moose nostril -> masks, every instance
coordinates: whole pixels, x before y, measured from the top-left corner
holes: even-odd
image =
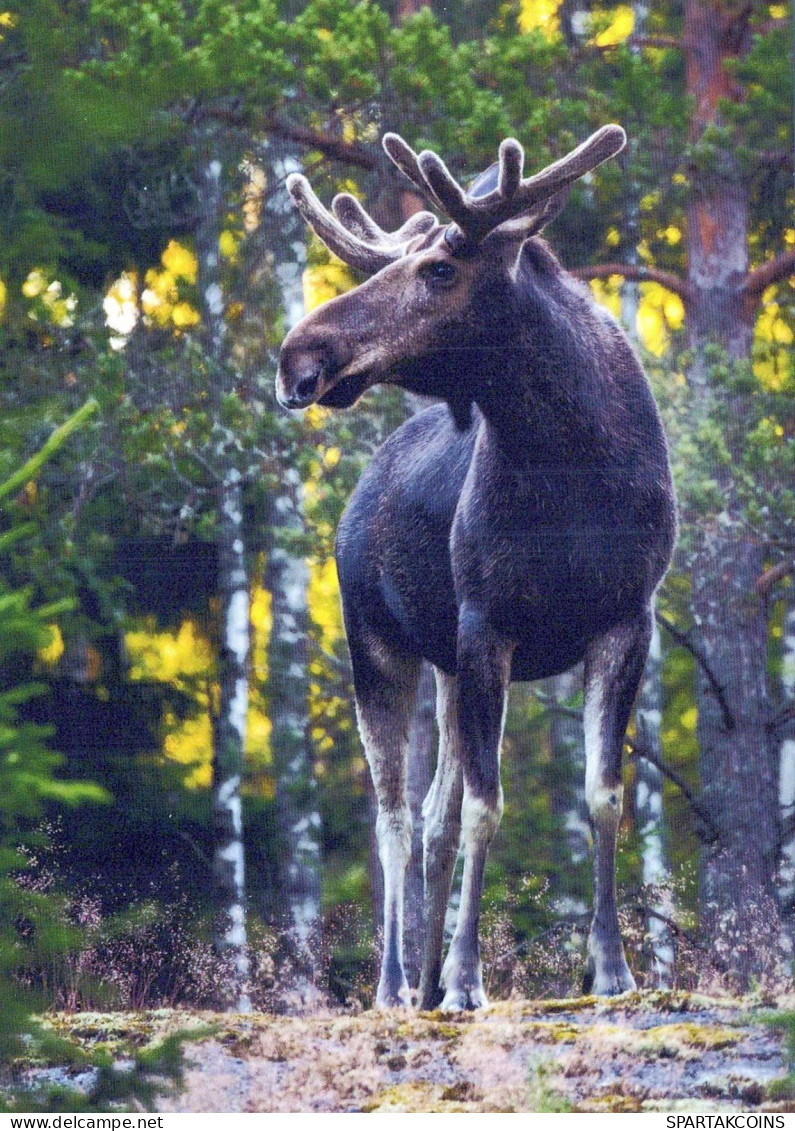
[[[302,400],[312,397],[317,387],[319,373],[316,373],[311,376],[303,378],[295,385],[295,395]]]

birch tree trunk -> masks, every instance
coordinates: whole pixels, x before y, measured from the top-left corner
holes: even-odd
[[[589,859],[592,843],[589,815],[585,795],[585,755],[582,719],[568,713],[566,708],[582,684],[582,668],[578,668],[543,681],[544,693],[551,703],[550,720],[550,744],[553,761],[552,772],[553,781],[552,806],[564,830],[569,870],[573,873],[582,869]],[[586,915],[588,906],[579,895],[561,885],[560,891],[553,892],[556,910],[560,917]]]
[[[296,969],[293,990],[304,1004],[318,998],[318,945],[321,926],[321,821],[309,728],[308,632],[309,628],[308,596],[309,570],[301,549],[296,549],[304,534],[303,487],[297,469],[288,466],[282,478],[282,487],[271,502],[271,544],[264,580],[271,597],[272,624],[268,660],[268,697],[272,727],[271,742],[276,772],[276,798],[279,826],[282,909]],[[296,256],[296,245],[303,246],[303,231],[285,193],[271,195],[266,214],[268,245],[272,251],[288,329],[303,316],[302,270]],[[301,167],[292,155],[270,145],[268,152],[272,176],[277,182]]]
[[[231,463],[231,454],[222,454],[217,527],[221,624],[218,660],[219,703],[213,729],[214,742],[212,796],[213,826],[213,871],[216,905],[213,941],[218,954],[230,960],[233,976],[230,1007],[242,1012],[250,1010],[245,901],[245,873],[241,791],[244,763],[248,694],[248,659],[250,642],[249,582],[246,568],[241,474]],[[223,205],[221,162],[213,157],[203,169],[202,215],[196,238],[199,299],[211,380],[211,402],[216,407],[229,382],[225,354],[226,329],[219,260],[219,242]]]
[[[692,609],[699,646],[715,680],[708,680],[700,664],[697,673],[698,734],[703,798],[718,829],[718,842],[704,853],[701,874],[702,931],[732,984],[743,990],[753,982],[778,981],[784,976],[783,934],[775,884],[779,846],[778,754],[769,731],[766,609],[754,586],[763,568],[763,548],[748,538],[727,466],[714,469],[726,501],[723,512],[700,525],[692,570]],[[710,418],[714,392],[709,382],[704,345],[717,341],[731,360],[749,362],[754,311],[743,290],[748,274],[748,186],[734,152],[726,149],[716,155],[709,170],[694,169],[688,208],[688,325],[696,361],[690,376],[694,432]],[[709,0],[688,0],[685,8],[684,45],[687,90],[692,99],[691,141],[698,144],[705,130],[721,122],[721,101],[736,98],[731,67],[745,55],[751,43],[750,6],[736,7]],[[731,404],[735,427],[741,432],[747,401],[738,393]]]
[[[641,842],[642,874],[643,884],[649,893],[650,906],[647,912],[647,933],[651,943],[653,980],[656,988],[667,988],[671,986],[674,970],[674,940],[669,924],[673,917],[673,900],[670,888],[670,869],[665,847],[663,817],[663,777],[658,767],[662,754],[661,732],[662,702],[661,666],[662,662],[660,632],[655,622],[648,659],[636,711],[636,738],[639,757],[636,762],[636,820]]]
[[[317,999],[317,933],[320,927],[320,839],[321,823],[309,729],[307,661],[308,621],[308,568],[304,557],[289,548],[290,539],[303,534],[301,479],[295,469],[285,471],[283,491],[273,500],[272,543],[265,573],[265,585],[271,595],[272,623],[268,656],[268,702],[272,726],[271,741],[276,773],[276,798],[280,837],[280,891],[283,902],[282,910],[296,968],[294,990],[305,1004]]]
[[[249,613],[249,588],[242,534],[242,484],[239,472],[229,468],[219,491],[218,543],[219,547],[219,585],[221,600],[221,636],[218,665],[219,687],[219,706],[214,728],[213,785],[213,869],[217,912],[214,933],[216,951],[231,960],[234,977],[234,1007],[239,1013],[251,1009],[249,994],[249,966],[246,931],[244,842],[243,837],[241,790],[244,762],[248,697]]]
[[[418,986],[425,933],[424,906],[423,820],[422,805],[431,785],[436,749],[435,716],[435,683],[432,667],[425,662],[421,673],[414,713],[409,734],[409,746],[407,775],[409,802],[413,822],[411,855],[406,872],[405,887],[404,953],[407,978],[410,986]]]
[[[670,871],[664,841],[663,786],[662,774],[653,761],[642,756],[645,750],[658,764],[662,755],[661,726],[662,719],[661,644],[659,629],[655,622],[650,649],[636,711],[637,746],[640,756],[636,763],[636,815],[641,844],[642,873],[644,887],[651,889],[651,903],[646,917],[648,938],[651,942],[653,983],[660,989],[671,985],[674,956],[673,937],[668,923],[673,917],[673,901],[670,889]],[[638,268],[639,260],[641,185],[633,178],[628,187],[624,212],[624,260],[631,267]],[[634,344],[638,343],[638,317],[640,306],[640,288],[637,280],[626,278],[621,295],[621,318]],[[633,33],[630,51],[637,60],[642,50],[637,42],[645,33],[649,7],[641,0],[634,0],[632,7],[634,16]],[[630,129],[625,159],[626,164],[631,166],[634,143]]]

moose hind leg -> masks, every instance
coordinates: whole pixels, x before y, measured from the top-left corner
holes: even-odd
[[[464,603],[459,614],[458,650],[458,724],[464,784],[462,811],[462,837],[464,865],[458,920],[443,969],[441,981],[445,992],[440,1008],[449,1011],[476,1008],[488,1004],[483,986],[478,934],[485,864],[489,847],[501,819],[503,803],[499,774],[500,752],[510,671],[511,647],[497,635],[478,611]]]
[[[411,852],[412,822],[407,792],[406,776],[409,732],[421,666],[420,660],[390,654],[380,644],[367,654],[351,640],[359,729],[373,781],[378,805],[376,832],[379,856],[384,878],[384,926],[383,951],[376,1003],[382,1006],[410,1006],[410,994],[403,963],[403,920],[405,871]]]
[[[584,992],[609,996],[635,989],[635,982],[625,958],[617,916],[615,876],[616,847],[623,802],[622,751],[627,724],[648,653],[651,631],[651,615],[649,611],[635,621],[618,625],[589,644],[585,659],[585,698],[584,719],[586,762],[586,797],[594,836],[594,912],[588,942],[588,953],[583,985]]]
[[[437,718],[439,733],[439,751],[434,779],[423,806],[423,832],[426,933],[420,987],[420,1008],[432,1009],[439,1005],[444,995],[440,987],[445,920],[455,862],[459,849],[463,787],[459,748],[457,691],[457,679],[435,669],[437,693]]]

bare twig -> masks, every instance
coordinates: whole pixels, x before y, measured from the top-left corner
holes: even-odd
[[[676,785],[687,801],[700,823],[701,827],[696,829],[699,840],[706,844],[712,844],[720,839],[720,832],[711,814],[699,797],[695,794],[683,777],[662,759],[658,758],[645,747],[635,745],[630,747],[629,756],[632,760],[643,758],[658,769],[661,773]]]
[[[287,122],[272,112],[266,119],[266,128],[270,133],[323,153],[325,157],[368,170],[375,170],[380,164],[380,154],[356,142],[349,142],[338,136]]]
[[[350,681],[352,677],[351,667],[323,648],[314,638],[308,637],[309,644],[312,651],[325,662],[338,674]]]
[[[696,660],[706,676],[720,707],[726,729],[733,730],[736,724],[726,698],[725,690],[714,675],[702,651],[692,639],[691,634],[678,629],[676,625],[657,610],[655,616],[658,624],[666,630],[673,638],[679,644],[690,652]]]
[[[189,846],[194,854],[208,869],[212,869],[212,862],[203,850],[189,834],[179,827],[174,826],[174,830],[179,837]]]

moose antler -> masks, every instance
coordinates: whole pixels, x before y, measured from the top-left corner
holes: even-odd
[[[578,147],[531,178],[523,179],[524,150],[516,139],[506,139],[500,145],[497,187],[483,196],[473,196],[463,191],[438,155],[427,150],[417,155],[398,134],[384,134],[383,147],[390,158],[457,226],[469,244],[479,244],[493,229],[519,216],[529,216],[531,230],[538,230],[555,216],[565,200],[566,190],[573,182],[623,149],[627,137],[620,126],[607,124]],[[349,265],[370,274],[403,257],[412,239],[431,230],[438,222],[432,213],[424,211],[415,214],[393,234],[381,229],[352,195],[344,193],[334,197],[331,213],[324,207],[303,175],[293,174],[287,178],[287,188],[297,208],[325,245]]]
[[[394,233],[387,233],[376,224],[352,195],[345,193],[337,195],[333,200],[331,214],[322,204],[303,175],[291,174],[287,179],[287,188],[300,213],[326,246],[348,265],[368,273],[373,273],[403,256],[409,242],[417,236],[428,231],[438,223],[431,212],[417,212]]]
[[[519,142],[511,138],[500,144],[497,188],[482,196],[473,198],[461,188],[440,158],[430,150],[417,154],[397,134],[389,133],[383,137],[384,148],[394,163],[447,214],[471,243],[478,244],[495,228],[521,215],[530,215],[546,221],[549,214],[557,211],[551,200],[585,174],[621,151],[626,143],[626,134],[620,126],[607,124],[570,153],[533,176],[523,180],[524,152]]]

